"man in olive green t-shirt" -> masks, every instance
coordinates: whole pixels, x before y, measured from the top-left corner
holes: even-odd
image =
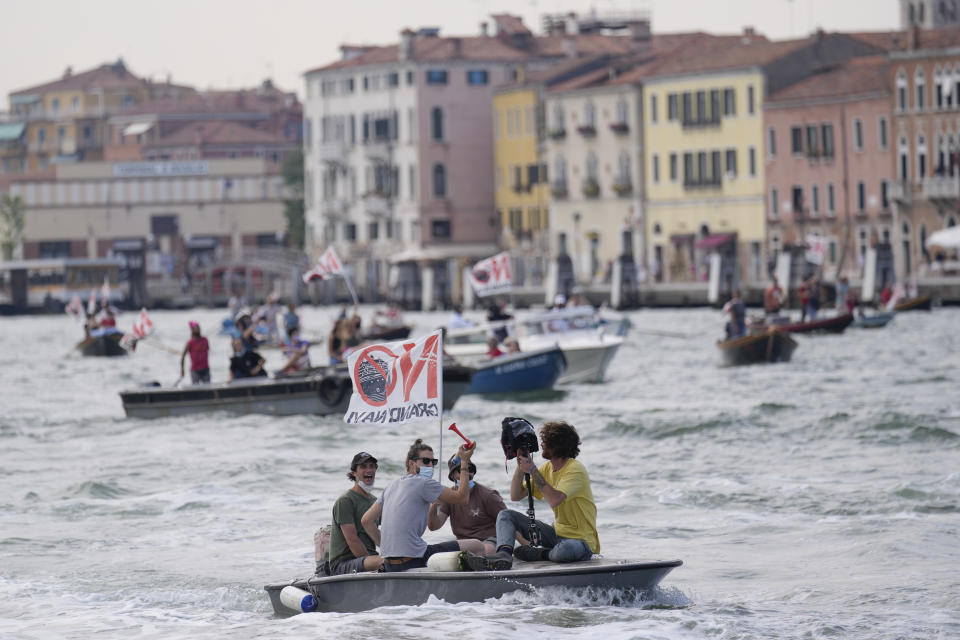
[[[367,452],[360,452],[354,456],[347,477],[355,482],[353,487],[340,496],[334,505],[329,548],[329,560],[331,575],[380,570],[384,560],[377,554],[376,545],[361,525],[361,518],[375,501],[371,493],[375,479],[377,467],[377,459]]]
[[[588,474],[584,465],[575,459],[579,453],[580,438],[573,426],[563,421],[546,422],[540,430],[541,455],[548,461],[537,468],[526,452],[518,452],[516,469],[511,482],[511,500],[519,501],[528,495],[523,476],[529,472],[533,486],[533,497],[547,501],[554,513],[556,522],[552,526],[537,519],[536,528],[540,538],[540,546],[523,545],[514,550],[514,535],[518,534],[529,540],[531,536],[531,523],[527,515],[514,510],[502,510],[497,517],[497,552],[485,557],[467,552],[466,560],[473,570],[504,570],[512,568],[514,556],[523,561],[549,561],[561,563],[588,560],[601,549],[596,527],[597,508],[593,498]]]

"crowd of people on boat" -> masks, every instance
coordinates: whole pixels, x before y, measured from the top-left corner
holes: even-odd
[[[473,570],[506,570],[512,568],[514,560],[566,563],[587,560],[601,550],[595,522],[597,512],[586,467],[578,460],[581,442],[575,427],[563,421],[545,422],[539,430],[540,452],[545,462],[536,466],[527,450],[517,453],[515,470],[510,483],[511,501],[526,499],[530,485],[534,499],[546,501],[556,518],[552,525],[507,507],[498,491],[475,480],[478,470],[472,460],[477,444],[463,445],[447,462],[447,478],[453,485],[445,486],[435,477],[439,462],[432,447],[419,438],[411,445],[404,460],[404,474],[388,484],[378,498],[373,495],[379,460],[367,451],[358,452],[351,460],[347,477],[353,484],[333,505],[329,542],[318,550],[318,573],[333,575],[374,571],[399,572],[426,566],[433,555],[445,552],[463,552],[461,562]],[[449,521],[454,539],[431,544],[422,539],[427,529],[438,531]],[[505,418],[509,421],[522,421],[533,435],[533,427],[523,418]]]

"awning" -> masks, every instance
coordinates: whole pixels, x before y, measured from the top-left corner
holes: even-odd
[[[734,239],[734,234],[714,234],[706,236],[696,243],[695,248],[700,249],[714,249]]]
[[[128,125],[123,129],[122,136],[138,135],[142,134],[149,130],[153,127],[154,122],[141,122]]]
[[[25,123],[0,123],[0,141],[9,141],[19,139],[22,135],[26,126]]]
[[[694,238],[694,234],[672,234],[670,237],[670,242],[673,244],[684,244],[692,242]]]
[[[960,226],[946,228],[935,232],[927,238],[926,243],[928,248],[935,247],[944,250],[960,248]]]

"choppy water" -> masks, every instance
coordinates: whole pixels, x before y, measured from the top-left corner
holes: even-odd
[[[117,390],[150,379],[170,384],[178,377],[178,357],[144,346],[127,359],[81,358],[69,352],[80,331],[65,316],[0,320],[0,638],[116,638],[443,637],[670,638],[960,638],[960,309],[901,315],[883,331],[850,330],[843,336],[801,337],[792,364],[721,369],[713,342],[722,320],[710,310],[641,311],[631,315],[637,328],[614,361],[607,384],[572,386],[560,400],[516,402],[463,398],[449,417],[479,442],[480,480],[504,490],[509,486],[497,440],[502,416],[522,414],[534,421],[562,417],[577,425],[585,442],[581,458],[591,472],[603,552],[608,557],[684,560],[655,593],[624,603],[618,593],[549,590],[464,606],[435,601],[419,607],[381,609],[359,614],[320,614],[275,620],[262,585],[308,574],[312,568],[312,531],[328,520],[333,499],[349,486],[344,474],[354,452],[367,448],[380,458],[379,487],[400,474],[402,452],[420,434],[439,447],[436,427],[423,424],[384,429],[349,428],[337,418],[212,415],[148,421],[124,418]],[[211,334],[223,313],[215,311],[154,313],[159,339],[179,349],[185,340],[187,319],[198,319]],[[305,309],[307,333],[325,331],[334,309]],[[225,377],[227,344],[212,338],[214,379]],[[422,330],[437,325],[443,314],[411,316]],[[651,336],[643,329],[688,332],[688,339]]]

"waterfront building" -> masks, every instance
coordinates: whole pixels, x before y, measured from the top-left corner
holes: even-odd
[[[515,16],[493,15],[494,31],[488,32],[485,23],[479,36],[442,37],[437,29],[403,30],[398,44],[372,47],[342,46],[343,59],[307,72],[304,132],[307,233],[311,249],[317,254],[332,243],[350,267],[363,295],[369,300],[388,293],[406,305],[426,308],[453,303],[461,298],[461,272],[469,263],[499,251],[495,193],[493,93],[496,88],[518,80],[522,72],[532,72],[570,57],[631,51],[632,36],[611,36],[598,33],[561,33],[559,29],[537,37]]]
[[[868,248],[873,247],[877,253],[875,281],[880,284],[892,278],[891,228],[892,210],[889,187],[893,177],[895,140],[892,127],[892,89],[889,82],[889,62],[886,55],[858,58],[812,76],[769,96],[763,104],[765,187],[768,200],[767,215],[767,247],[771,264],[781,252],[791,253],[793,282],[819,270],[819,266],[805,261],[804,243],[809,234],[822,236],[828,246],[821,272],[827,281],[833,281],[844,276],[857,283],[861,280]]]
[[[9,195],[23,199],[26,213],[21,255],[22,259],[118,257],[123,261],[133,304],[146,304],[148,300],[169,302],[181,296],[212,299],[223,303],[234,288],[236,293],[265,295],[272,283],[265,281],[272,266],[254,263],[259,256],[275,252],[274,260],[280,257],[284,226],[283,201],[287,194],[281,177],[265,158],[172,161],[90,162],[56,165],[46,172],[9,178]],[[262,281],[253,289],[248,277],[250,267],[260,268]],[[283,272],[284,283],[297,277]],[[238,282],[227,282],[232,275],[238,275]]]
[[[720,289],[726,292],[739,283],[758,285],[766,278],[766,242],[765,149],[762,108],[765,97],[798,82],[818,70],[854,57],[884,52],[866,40],[842,34],[818,33],[800,40],[770,42],[749,30],[736,40],[705,40],[677,50],[644,80],[644,127],[647,206],[646,223],[651,272],[668,282],[706,281],[710,253],[721,255]]]
[[[891,186],[890,196],[894,202],[890,242],[892,246],[897,282],[918,276],[943,273],[945,265],[956,269],[956,256],[943,254],[932,255],[927,246],[927,236],[940,229],[955,226],[960,220],[960,69],[960,28],[950,27],[932,30],[910,29],[900,38],[896,50],[891,52],[888,85],[892,95],[891,145],[895,145],[894,174],[897,181]]]

